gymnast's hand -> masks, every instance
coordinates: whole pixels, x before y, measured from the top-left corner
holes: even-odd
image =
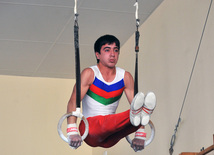
[[[131,147],[133,148],[135,152],[138,152],[143,150],[144,148],[144,146],[145,140],[140,139],[136,138],[135,137],[132,141]]]
[[[146,138],[146,134],[144,128],[140,128],[136,131],[135,136],[135,137],[132,141],[131,147],[133,148],[135,152],[138,152],[143,150],[144,148],[144,146]]]
[[[72,149],[77,149],[80,145],[81,147],[82,141],[82,139],[78,132],[77,126],[75,122],[74,124],[68,124],[67,127],[67,135],[68,143]]]
[[[72,135],[68,136],[68,142],[69,144],[72,149],[77,149],[80,145],[81,147],[82,141],[82,139],[80,135],[78,134],[74,134],[76,135]]]

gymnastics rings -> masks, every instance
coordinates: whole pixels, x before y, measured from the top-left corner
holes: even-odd
[[[145,141],[145,145],[143,146],[146,146],[150,144],[153,140],[155,135],[155,128],[151,120],[150,119],[149,123],[148,123],[151,129],[151,134],[149,139]],[[129,136],[126,136],[126,140],[131,144],[132,144],[132,141]]]
[[[64,140],[67,144],[68,142],[68,141],[66,137],[64,135],[61,129],[62,124],[65,119],[70,116],[75,116],[79,118],[81,118],[81,120],[83,120],[85,124],[85,131],[81,138],[82,138],[82,142],[87,136],[89,131],[89,125],[87,119],[83,116],[84,115],[80,113],[80,109],[78,107],[77,110],[74,112],[68,113],[62,116],[59,121],[57,127],[58,133],[62,140]]]

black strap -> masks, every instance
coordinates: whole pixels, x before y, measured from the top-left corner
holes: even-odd
[[[81,84],[80,69],[80,63],[79,48],[79,33],[78,18],[77,20],[78,14],[75,14],[74,32],[74,37],[75,53],[75,63],[76,79],[76,107],[79,108],[80,108],[81,96]]]
[[[136,42],[135,47],[136,56],[135,65],[135,72],[134,87],[134,94],[135,96],[138,92],[138,59],[139,45],[139,40],[140,34],[138,30],[139,24],[139,19],[136,19],[136,27],[137,29],[135,33],[135,44]]]

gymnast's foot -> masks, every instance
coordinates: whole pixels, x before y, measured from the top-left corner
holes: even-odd
[[[156,97],[154,93],[153,92],[149,92],[145,97],[144,102],[144,104],[142,108],[141,117],[141,125],[143,125],[143,126],[147,125],[150,119],[150,115],[151,115],[156,105]]]
[[[140,93],[137,93],[132,101],[130,111],[130,121],[133,126],[139,126],[141,122],[141,117],[142,107],[144,103],[144,97],[145,97],[143,93],[142,92],[138,92]]]

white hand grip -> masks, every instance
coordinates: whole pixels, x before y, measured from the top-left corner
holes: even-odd
[[[87,137],[89,130],[89,125],[87,120],[82,114],[75,111],[76,112],[68,113],[66,114],[61,117],[58,123],[57,129],[58,131],[59,136],[63,139],[61,140],[64,140],[67,144],[68,142],[67,137],[65,137],[61,129],[62,124],[65,119],[70,116],[75,116],[80,118],[84,121],[85,125],[85,131],[83,135],[82,136],[82,140],[83,140]]]
[[[154,139],[155,133],[155,129],[153,124],[151,120],[150,119],[149,123],[148,123],[151,129],[151,134],[149,139],[145,141],[145,146],[149,145],[152,141]],[[126,140],[131,144],[132,144],[132,141],[129,136],[126,136]]]

